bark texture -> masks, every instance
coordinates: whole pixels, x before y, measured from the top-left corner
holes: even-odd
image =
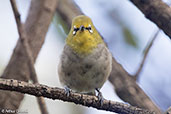
[[[49,86],[38,84],[33,84],[21,81],[10,79],[0,79],[0,89],[14,91],[15,91],[26,94],[25,93],[39,97],[41,96],[49,98],[54,100],[57,99],[69,102],[73,102],[76,104],[80,104],[89,107],[93,107],[98,109],[103,110],[114,112],[121,114],[154,114],[156,113],[147,110],[138,108],[125,104],[104,99],[103,103],[102,105],[100,101],[96,96],[92,96],[76,93],[70,92],[69,97],[66,93],[64,89],[48,87]]]
[[[171,8],[161,0],[129,0],[142,11],[145,16],[153,22],[161,29],[165,32],[165,34],[169,36],[171,40]]]
[[[24,26],[24,28],[26,35],[27,40],[29,45],[30,45],[30,49],[32,52],[33,58],[35,63],[35,61],[37,56],[44,42],[45,36],[52,19],[56,7],[57,1],[58,0],[53,0],[49,1],[45,0],[32,0],[31,5],[29,12],[28,17]],[[2,76],[0,77],[8,79],[10,78],[18,80],[26,81],[27,82],[30,78],[30,73],[28,65],[28,58],[26,55],[25,50],[22,49],[24,48],[22,44],[19,39],[14,50],[10,60]],[[0,106],[1,108],[18,109],[22,100],[24,97],[24,95],[19,93],[13,92],[0,91],[1,92],[0,97]]]

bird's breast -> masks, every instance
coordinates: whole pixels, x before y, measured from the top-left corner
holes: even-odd
[[[104,83],[108,77],[110,72],[111,72],[111,55],[107,48],[102,44],[98,45],[98,48],[94,49],[92,54],[87,55],[89,56],[82,57],[75,53],[69,46],[65,46],[64,52],[62,55],[60,69],[59,74],[61,74],[60,79],[62,83],[63,83],[72,89],[76,91],[85,92],[91,91],[95,89],[96,88],[101,88],[101,87]]]

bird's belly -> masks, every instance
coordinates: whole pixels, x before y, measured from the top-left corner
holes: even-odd
[[[104,83],[107,79],[111,71],[111,56],[108,50],[102,50],[98,53],[93,53],[95,54],[82,58],[77,57],[79,56],[69,54],[70,56],[65,55],[59,66],[59,77],[60,81],[63,85],[68,87],[73,90],[77,92],[92,92],[97,88],[101,88]]]
[[[101,87],[106,79],[105,78],[106,73],[102,70],[104,69],[99,69],[99,68],[98,64],[94,64],[90,67],[92,68],[88,68],[87,69],[86,64],[82,64],[82,66],[74,66],[73,64],[73,68],[77,69],[78,70],[71,72],[73,73],[69,75],[71,76],[66,75],[64,75],[68,77],[68,81],[67,81],[66,85],[68,85],[68,87],[76,91],[81,92],[90,92],[95,90],[95,88],[101,88]]]
[[[69,70],[64,74],[66,75],[63,75],[63,79],[64,85],[65,85],[73,90],[77,91],[78,92],[91,92],[95,90],[95,88],[101,88],[101,87],[104,83],[106,80],[107,71],[103,68],[101,67],[103,66],[98,66],[100,65],[95,63],[97,62],[93,62],[96,64],[91,64],[90,66],[92,67],[87,67],[87,64],[85,63],[80,64],[82,65],[77,65],[73,63],[72,65],[68,66],[68,69],[71,69]]]

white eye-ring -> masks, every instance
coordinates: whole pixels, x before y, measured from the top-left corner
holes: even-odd
[[[88,31],[91,33],[93,33],[93,31],[91,30]]]
[[[93,29],[92,31],[91,26],[90,23],[88,27],[90,33],[93,33]]]
[[[73,31],[73,35],[77,34],[76,33],[76,31]]]
[[[75,27],[74,25],[73,35],[75,35],[77,31],[76,25]]]

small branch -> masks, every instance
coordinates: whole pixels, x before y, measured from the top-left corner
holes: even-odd
[[[31,74],[32,80],[34,76],[34,81],[36,84],[38,80],[37,79],[36,72],[34,68],[34,61],[32,56],[32,52],[30,50],[30,45],[29,47],[28,42],[25,35],[25,31],[23,29],[23,24],[21,23],[20,14],[18,11],[15,0],[10,0],[13,10],[15,18],[17,24],[17,28],[19,33],[20,42],[21,41],[24,47],[24,49],[28,58],[29,63],[28,61],[28,63],[31,69],[30,69],[32,76]]]
[[[145,49],[144,54],[144,56],[139,68],[134,76],[135,80],[139,80],[139,77],[144,65],[148,54],[153,44],[153,43],[157,37],[160,32],[160,29],[158,30],[157,31],[152,38],[152,39],[149,44]]]
[[[29,45],[30,46],[34,61],[35,62],[41,48],[45,40],[45,37],[54,14],[58,0],[31,0],[30,8],[29,9],[27,18],[24,24],[24,26],[25,34],[26,34]],[[0,76],[3,78],[9,79],[13,79],[20,80],[28,82],[30,78],[30,69],[28,64],[28,60],[29,61],[25,51],[23,48],[23,44],[22,44],[20,39],[19,38],[9,61],[2,75]],[[4,108],[8,107],[10,109],[18,109],[24,97],[24,95],[19,93],[6,91],[0,90],[0,107],[2,108]]]
[[[46,105],[45,101],[43,97],[37,97],[37,102],[38,102],[41,113],[42,114],[48,114],[47,106]]]
[[[30,50],[30,47],[26,38],[25,32],[23,28],[23,24],[21,23],[20,14],[17,8],[16,1],[14,0],[10,0],[13,11],[17,25],[18,30],[19,34],[19,37],[24,47],[24,49],[28,58],[28,63],[30,70],[31,74],[31,78],[33,82],[34,83],[38,83],[37,75],[34,67],[34,61],[32,53]],[[42,114],[48,114],[47,108],[44,100],[42,97],[41,97],[37,98],[37,99],[39,106],[40,109]]]
[[[55,100],[56,99],[62,100],[64,101],[73,102],[76,104],[84,105],[84,106],[97,108],[97,109],[109,111],[114,112],[121,114],[153,114],[155,113],[144,109],[137,108],[129,105],[104,99],[104,101],[102,105],[99,104],[101,104],[97,97],[95,96],[86,95],[82,94],[76,93],[71,92],[69,96],[66,95],[64,89],[48,87],[49,86],[38,84],[33,84],[22,81],[15,80],[11,79],[0,79],[0,89],[5,90],[15,91],[26,94],[25,93],[39,97],[41,96]]]
[[[67,23],[69,29],[71,27],[72,19],[77,16],[79,15],[83,15],[83,13],[76,4],[75,5],[73,0],[59,0],[58,5],[57,3],[57,8],[56,8],[58,13],[60,14],[63,20]]]
[[[153,22],[161,29],[171,38],[171,8],[161,0],[129,0],[142,11],[147,18]]]

